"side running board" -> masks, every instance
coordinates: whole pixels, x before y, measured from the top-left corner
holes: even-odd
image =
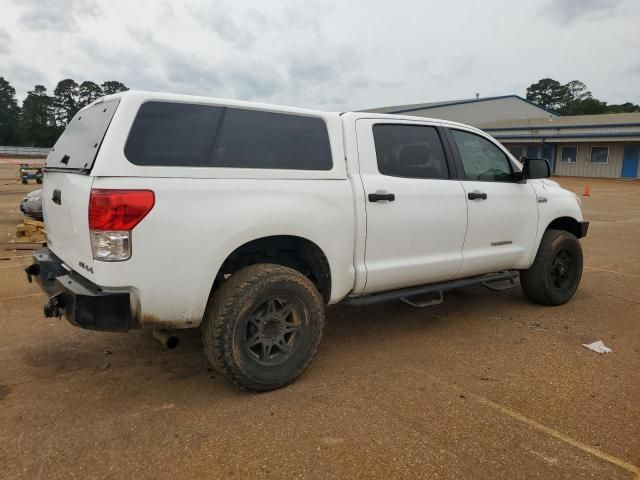
[[[396,300],[400,300],[407,304],[416,308],[421,308],[436,305],[443,302],[443,293],[450,290],[475,285],[481,285],[492,290],[502,291],[515,286],[515,280],[519,275],[519,271],[511,270],[484,275],[438,283],[389,291],[362,296],[349,298],[344,303],[348,305],[357,306],[369,305],[384,302]],[[428,295],[432,295],[424,301],[420,301],[414,297]]]
[[[434,292],[430,294],[415,295],[411,297],[403,297],[399,299],[406,304],[415,308],[424,308],[433,306],[438,305],[444,302],[444,295],[442,290]],[[422,301],[419,299],[422,298]]]
[[[482,286],[488,289],[495,291],[502,291],[510,289],[516,287],[515,277],[513,278],[509,278],[501,280],[497,280],[482,282]]]

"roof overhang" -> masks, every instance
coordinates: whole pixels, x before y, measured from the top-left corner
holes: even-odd
[[[489,134],[499,141],[507,141],[511,143],[545,143],[590,142],[640,142],[640,132],[616,134],[606,133],[578,134],[554,135],[542,135],[538,134],[534,135],[508,134],[497,134],[492,132]]]

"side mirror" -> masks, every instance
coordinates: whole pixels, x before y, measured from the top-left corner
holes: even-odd
[[[526,179],[535,179],[548,178],[551,174],[551,170],[549,164],[546,159],[536,158],[528,158],[523,160],[524,165],[523,168],[523,177]]]

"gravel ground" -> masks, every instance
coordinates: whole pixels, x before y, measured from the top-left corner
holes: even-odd
[[[29,251],[1,252],[0,271],[0,479],[181,478],[557,478],[640,479],[640,182],[563,178],[558,181],[578,193],[588,181],[593,196],[584,199],[585,214],[592,221],[588,237],[583,242],[586,268],[578,295],[566,306],[547,308],[526,302],[519,288],[497,294],[476,286],[449,294],[443,305],[418,311],[399,302],[363,308],[336,306],[328,310],[328,324],[316,361],[294,385],[278,391],[258,395],[239,392],[208,368],[197,331],[184,334],[177,350],[168,351],[146,333],[113,334],[84,331],[41,315],[45,298],[35,285],[27,284],[22,269],[29,261]],[[4,236],[19,220],[18,200],[37,186],[16,184],[17,166],[0,164],[0,231]],[[602,339],[614,352],[600,355],[580,344]]]

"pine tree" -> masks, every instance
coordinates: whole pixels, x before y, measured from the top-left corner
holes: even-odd
[[[66,126],[80,108],[79,103],[79,86],[72,78],[59,81],[54,91],[55,101],[54,100],[56,122],[58,126]]]
[[[19,109],[17,101],[15,97],[15,90],[6,79],[0,76],[0,145],[16,145],[19,143],[18,124]]]
[[[23,103],[20,116],[19,127],[22,146],[52,147],[63,128],[56,126],[54,110],[54,98],[48,95],[45,87],[41,85],[36,85],[32,91],[29,91]]]

